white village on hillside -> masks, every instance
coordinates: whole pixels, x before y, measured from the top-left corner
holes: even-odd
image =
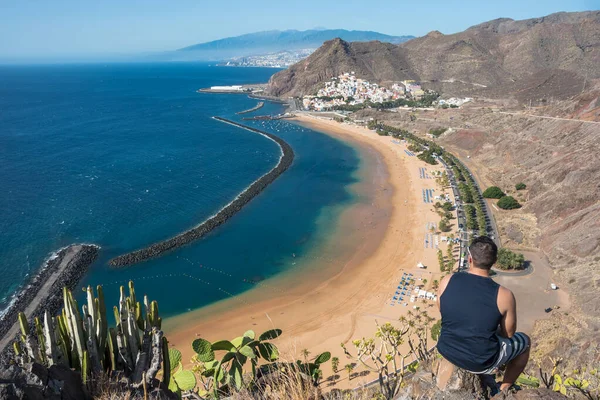
[[[308,95],[303,97],[302,101],[303,109],[308,110],[320,111],[331,110],[343,106],[353,106],[360,105],[366,102],[375,103],[382,103],[401,99],[412,100],[418,100],[427,94],[432,93],[422,89],[419,83],[413,80],[405,80],[397,83],[393,83],[390,88],[356,77],[355,72],[346,72],[337,77],[333,77],[330,81],[326,82],[324,87],[319,90],[316,95]],[[451,107],[458,107],[467,102],[472,101],[472,98],[451,98],[444,100],[438,100],[437,105],[444,108]]]

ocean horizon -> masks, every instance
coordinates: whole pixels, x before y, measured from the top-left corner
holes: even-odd
[[[119,286],[133,279],[139,292],[159,301],[162,316],[173,316],[229,298],[253,288],[267,279],[320,262],[325,264],[336,257],[343,246],[318,253],[330,237],[343,210],[364,199],[350,188],[360,180],[362,164],[360,149],[332,137],[285,121],[242,121],[243,116],[281,113],[283,105],[270,103],[253,114],[235,115],[256,105],[257,101],[244,95],[207,94],[195,93],[200,87],[265,82],[275,71],[271,68],[225,68],[193,63],[157,63],[147,64],[0,66],[0,158],[3,162],[0,178],[4,189],[0,197],[0,255],[1,259],[0,308],[5,308],[13,296],[39,269],[48,254],[72,243],[92,243],[101,246],[99,259],[92,265],[80,285],[103,285],[108,299],[117,297]],[[173,236],[196,225],[217,212],[279,161],[279,146],[260,135],[213,120],[212,115],[228,118],[279,136],[291,145],[296,157],[291,167],[226,223],[202,239],[150,261],[120,269],[108,268],[107,260]]]

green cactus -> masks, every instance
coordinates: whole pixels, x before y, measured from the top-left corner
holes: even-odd
[[[158,303],[144,298],[144,308],[137,302],[133,282],[128,282],[129,296],[125,296],[125,288],[121,286],[119,306],[112,308],[117,326],[109,330],[103,288],[97,285],[97,298],[91,285],[85,288],[85,303],[80,309],[71,291],[63,288],[63,308],[61,314],[53,318],[48,312],[44,313],[43,321],[36,318],[32,329],[24,314],[20,313],[18,317],[21,332],[20,341],[13,343],[13,348],[20,362],[36,361],[47,365],[62,364],[81,371],[84,382],[88,382],[89,378],[103,370],[122,371],[124,376],[146,385],[152,381],[160,369],[164,369],[163,380],[167,383],[174,379],[167,341],[160,330],[161,322],[158,311]],[[177,380],[183,388],[191,387],[191,381],[188,373],[178,374]]]
[[[116,343],[116,334],[114,329],[110,328],[108,332],[107,340],[109,357],[110,365],[110,370],[115,371],[118,369],[117,364],[117,359],[118,361],[116,349],[117,348]]]
[[[20,312],[18,315],[18,318],[20,326],[21,333],[24,338],[30,334],[30,330],[28,322],[26,317],[24,313]]]
[[[59,348],[60,348],[64,358],[63,363],[71,366],[75,364],[71,360],[72,356],[71,351],[70,339],[68,334],[68,330],[66,324],[64,315],[60,315],[55,318],[56,325],[55,330],[55,336],[57,339],[57,344]],[[64,314],[64,309],[62,313]]]
[[[84,336],[83,322],[76,301],[73,296],[71,291],[66,288],[64,288],[63,292],[67,322],[67,326],[71,340],[73,344],[73,349],[76,350],[71,352],[77,357],[73,357],[73,366],[77,369],[78,363],[82,361],[86,342]],[[76,360],[80,360],[77,363]]]
[[[82,379],[84,384],[87,384],[89,375],[89,363],[90,365],[89,356],[87,350],[84,350],[82,360],[81,367],[81,371]]]
[[[14,341],[16,342],[13,342],[13,349],[15,353],[15,355],[19,357],[23,355],[23,352],[20,344],[18,341]]]
[[[153,301],[150,305],[150,320],[151,326],[156,327],[160,329],[160,319],[158,316],[158,305],[157,301]]]
[[[46,361],[49,367],[56,364],[64,364],[64,358],[59,347],[58,347],[56,339],[56,331],[54,322],[47,309],[44,314],[44,323],[42,328],[43,332],[43,336],[45,341],[45,345]]]
[[[97,307],[98,313],[97,334],[99,349],[99,354],[105,354],[106,347],[108,338],[108,321],[106,313],[106,308],[103,290],[102,286],[98,284],[97,288],[97,292],[98,296],[96,300],[98,305]]]
[[[170,381],[171,366],[170,361],[170,355],[168,345],[168,341],[165,336],[162,339],[163,367],[162,365],[163,375],[162,382],[168,385]]]
[[[136,299],[134,286],[133,281],[129,281],[128,285],[129,289],[130,297],[132,304],[136,304],[137,303]]]
[[[24,313],[20,312],[18,316],[21,332],[21,339],[23,343],[24,347],[23,355],[26,362],[33,360],[37,362],[41,362],[40,358],[39,349],[36,342],[33,339],[31,333],[29,324],[26,317]]]
[[[276,361],[279,356],[279,351],[275,345],[267,341],[281,336],[281,330],[275,329],[264,333],[257,338],[254,332],[250,330],[243,335],[230,341],[224,340],[211,343],[203,339],[193,340],[192,347],[197,354],[196,359],[203,364],[204,376],[212,375],[215,383],[213,389],[216,397],[221,392],[226,391],[228,386],[239,390],[245,386],[243,375],[244,366],[249,359],[251,363],[253,376],[256,377],[258,361],[261,358],[267,361]],[[225,352],[220,360],[215,359],[217,351]]]
[[[34,322],[38,343],[40,354],[41,359],[43,364],[47,364],[48,363],[46,351],[46,344],[43,327],[41,322],[39,318],[35,316]]]

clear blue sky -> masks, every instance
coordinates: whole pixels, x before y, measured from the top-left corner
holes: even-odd
[[[438,30],[444,33],[453,33],[478,23],[501,17],[522,19],[541,16],[560,11],[600,10],[600,0],[501,0],[497,1],[447,0],[341,0],[335,1],[321,0],[47,0],[0,0],[0,59],[93,57],[170,50],[202,42],[256,31],[276,29],[308,29],[317,27],[371,30],[394,35],[423,35],[432,30]]]

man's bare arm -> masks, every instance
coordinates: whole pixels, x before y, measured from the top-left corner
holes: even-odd
[[[442,311],[441,310],[440,301],[442,293],[443,293],[446,288],[449,281],[452,275],[446,275],[441,281],[438,288],[437,297],[437,302],[438,310]]]
[[[500,325],[500,333],[502,337],[511,338],[515,333],[517,328],[517,324],[516,301],[513,293],[509,290],[503,287],[500,287],[498,295],[498,306],[499,310],[503,316]]]

